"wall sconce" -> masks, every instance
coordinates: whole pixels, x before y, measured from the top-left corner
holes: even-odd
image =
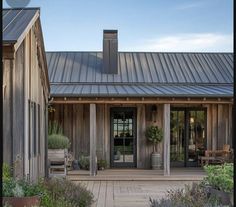
[[[156,105],[152,105],[151,109],[152,119],[153,122],[156,122],[157,112],[157,106]]]

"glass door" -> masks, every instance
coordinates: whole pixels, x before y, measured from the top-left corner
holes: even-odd
[[[136,109],[134,108],[112,108],[111,111],[111,166],[113,167],[136,167]]]
[[[171,112],[170,129],[171,127],[170,138],[170,155],[171,165],[174,166],[184,166],[185,164],[185,119],[185,111],[183,110],[172,110]]]
[[[199,156],[203,156],[206,148],[206,110],[202,108],[172,108],[171,112],[171,116],[170,129],[171,127],[170,136],[170,154],[171,166],[197,166]]]
[[[190,111],[189,109],[187,116],[188,116],[187,120],[188,120],[187,126],[188,125],[188,129],[187,153],[187,166],[196,166],[197,161],[199,156],[204,156],[204,154],[206,147],[206,114],[204,110],[195,110],[191,109]]]

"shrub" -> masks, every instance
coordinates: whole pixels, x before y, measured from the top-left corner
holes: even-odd
[[[195,183],[191,186],[187,184],[184,189],[171,190],[167,191],[167,197],[160,200],[150,199],[151,207],[173,207],[171,206],[180,207],[213,207],[218,206],[220,207],[219,203],[217,199],[212,197],[208,197],[208,195],[205,189],[200,185]]]
[[[3,180],[2,187],[2,193],[4,197],[12,197],[14,196],[13,189],[15,188],[16,182],[14,179],[10,178],[11,179]]]
[[[204,169],[207,173],[207,177],[204,178],[204,181],[205,185],[209,185],[214,188],[225,192],[233,192],[233,185],[234,187],[233,180],[233,164],[231,163],[226,163],[223,165],[212,165],[204,166]]]
[[[23,180],[17,180],[17,181],[12,178],[3,181],[3,196],[8,197],[21,197],[38,196],[42,196],[42,195],[44,191],[42,185],[39,183],[31,183],[27,181]]]
[[[2,170],[2,176],[3,180],[9,180],[11,177],[11,169],[9,165],[5,163],[3,163]]]
[[[89,156],[87,156],[81,155],[79,158],[79,164],[81,169],[89,170],[90,166],[90,160]]]
[[[107,161],[102,159],[99,159],[97,163],[98,169],[103,169],[101,168],[105,169],[107,166]]]
[[[50,121],[48,127],[48,133],[49,135],[54,134],[61,134],[62,136],[63,132],[63,129],[62,128],[57,121]]]
[[[63,206],[72,207],[85,207],[90,206],[93,202],[93,196],[91,192],[87,191],[84,187],[79,184],[71,183],[73,182],[63,179],[55,179],[55,178],[45,182],[45,184],[46,188],[49,193],[50,197],[51,197],[55,200],[63,200],[61,201],[67,204]]]
[[[146,137],[148,140],[149,141],[153,143],[153,151],[156,152],[156,148],[157,144],[158,144],[162,141],[163,137],[163,133],[162,129],[158,128],[158,126],[151,126],[147,128],[146,131]]]
[[[49,134],[48,141],[48,148],[51,149],[68,149],[70,146],[70,142],[68,138],[60,134],[51,134],[50,136]]]
[[[62,179],[40,180],[36,183],[32,183],[22,180],[17,181],[12,178],[3,182],[3,197],[20,197],[39,196],[41,200],[40,205],[43,207],[86,207],[91,205],[93,201],[93,197],[92,193],[86,190],[83,186],[75,184],[69,181]]]

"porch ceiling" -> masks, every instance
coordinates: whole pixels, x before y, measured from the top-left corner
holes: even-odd
[[[224,97],[229,98],[233,97],[233,84],[222,84],[218,85],[214,84],[197,84],[199,85],[191,84],[174,84],[170,85],[164,84],[106,84],[83,84],[85,83],[77,84],[63,84],[51,83],[51,96],[54,97],[200,97]]]

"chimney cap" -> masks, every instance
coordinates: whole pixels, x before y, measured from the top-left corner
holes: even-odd
[[[104,35],[106,33],[118,33],[118,30],[103,30]]]

